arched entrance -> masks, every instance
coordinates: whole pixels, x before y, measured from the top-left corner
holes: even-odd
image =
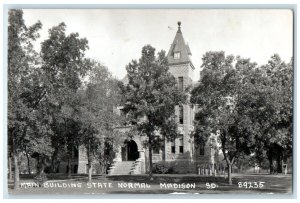
[[[138,146],[137,145],[135,141],[133,140],[129,140],[131,141],[126,140],[124,143],[124,146],[122,148],[122,161],[134,161],[139,158]]]

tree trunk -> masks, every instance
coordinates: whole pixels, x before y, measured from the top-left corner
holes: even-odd
[[[90,155],[88,155],[88,182],[91,182],[92,180],[92,163]]]
[[[71,159],[69,154],[68,159],[68,169],[67,174],[68,172],[68,178],[71,178]]]
[[[277,155],[277,173],[282,173],[282,153],[279,151]]]
[[[89,139],[88,151],[87,149],[88,163],[88,182],[91,182],[92,180],[92,165],[91,161],[92,163],[91,158],[91,149],[90,151],[91,145],[90,147],[91,143]]]
[[[105,165],[106,167],[106,162],[103,163],[103,161],[99,161],[100,174],[106,174],[106,170],[105,167],[106,169]],[[100,158],[99,157],[99,159],[100,159]]]
[[[31,174],[30,159],[29,156],[27,152],[25,152],[27,160],[28,172],[28,174]]]
[[[165,163],[166,159],[166,151],[165,153],[166,145],[166,141],[164,135],[163,137],[163,141],[162,154],[162,159]]]
[[[232,179],[231,175],[232,171],[232,164],[228,163],[228,184],[231,185],[232,185]]]
[[[271,158],[269,158],[269,164],[270,174],[273,174],[274,172],[273,163],[273,159]]]
[[[43,174],[44,172],[45,165],[44,161],[45,163],[45,158],[42,156],[40,163],[40,169],[39,174]]]
[[[149,176],[150,180],[153,180],[153,176],[152,171],[153,167],[152,158],[152,137],[151,135],[147,136],[149,137]]]
[[[18,156],[16,152],[15,151],[13,155],[14,161],[14,189],[19,189],[19,179],[20,181],[19,176],[19,171],[18,160]]]
[[[52,173],[56,173],[57,171],[57,159],[56,161],[57,157],[58,150],[57,147],[53,153],[51,160],[51,171]]]
[[[40,173],[40,165],[39,156],[41,155],[38,155],[36,159],[37,175],[38,174]]]
[[[239,173],[243,173],[243,164],[242,162],[239,169]]]
[[[10,154],[8,161],[9,161],[9,180],[11,181],[13,177],[12,174],[12,159]]]
[[[269,148],[268,154],[269,168],[269,173],[272,174],[273,172],[273,161],[272,154]]]
[[[232,172],[232,168],[234,161],[234,157],[233,160],[230,161],[228,157],[227,156],[226,161],[228,169],[228,184],[231,185],[232,185],[232,176],[231,178]]]
[[[227,132],[227,131],[223,129],[222,135],[223,134],[221,141],[221,144],[222,152],[224,156],[224,158],[226,161],[228,169],[228,184],[231,185],[232,185],[232,181],[231,174],[232,166],[234,162],[234,158],[232,158],[231,162],[228,156],[225,151],[226,136]],[[225,173],[224,171],[224,175],[225,177]]]
[[[13,152],[14,168],[14,189],[19,189],[19,180],[20,182],[19,176],[19,172],[18,159],[18,155],[16,147],[15,139],[13,137]]]
[[[92,165],[90,159],[88,162],[88,182],[91,182],[92,180]]]
[[[70,178],[71,178],[71,167],[72,151],[73,147],[72,149],[73,146],[70,141],[70,140],[67,139],[67,143],[66,141],[67,147],[66,146],[67,152],[68,165],[67,170],[68,168],[67,173],[68,174],[67,177]],[[68,126],[67,123],[67,119],[64,119],[65,123],[64,121],[65,126],[65,130],[64,134],[66,138],[68,134],[67,135],[68,129],[67,131]]]

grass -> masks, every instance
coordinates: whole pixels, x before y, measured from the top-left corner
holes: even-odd
[[[148,175],[133,175],[111,176],[94,176],[92,181],[95,187],[91,187],[87,183],[87,175],[77,175],[72,177],[72,179],[67,179],[62,175],[54,176],[50,176],[52,179],[48,178],[49,185],[52,181],[53,187],[43,188],[45,187],[35,187],[21,188],[18,190],[11,189],[14,184],[10,183],[9,194],[13,195],[40,194],[63,194],[74,195],[78,194],[82,195],[87,194],[162,194],[179,193],[202,194],[282,194],[292,194],[292,175],[275,175],[257,174],[253,175],[233,174],[233,185],[228,185],[224,176],[219,176],[215,177],[211,176],[183,175],[176,174],[178,175],[154,175],[153,180],[149,180]],[[162,189],[160,183],[174,183],[178,185],[182,184],[184,185],[195,184],[196,188],[176,188],[172,187],[168,188],[164,187]],[[21,183],[25,183],[33,182],[33,179],[29,177],[21,177]],[[255,182],[259,185],[259,181],[264,183],[262,188],[257,188],[249,187],[250,183],[252,187]],[[136,183],[136,188],[120,187],[121,186],[128,185],[128,183]],[[243,187],[239,187],[239,182],[244,183],[246,182],[247,188]],[[149,188],[141,188],[138,186],[143,186],[142,183],[150,185]],[[74,186],[79,183],[82,187],[71,187],[71,182]],[[69,187],[64,188],[58,187],[60,183],[60,186],[69,184]],[[111,187],[104,187],[104,183],[110,183]],[[208,189],[206,185],[213,185],[215,188]]]

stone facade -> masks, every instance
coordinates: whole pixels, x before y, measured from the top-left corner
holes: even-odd
[[[83,174],[88,172],[88,166],[87,168],[88,160],[88,159],[85,147],[84,146],[80,146],[79,149],[78,164],[78,172],[79,174]]]

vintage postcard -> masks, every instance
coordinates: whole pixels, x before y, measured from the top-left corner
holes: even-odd
[[[282,8],[232,9],[228,8],[158,9],[59,8],[22,8],[7,8],[7,76],[8,91],[7,122],[7,191],[10,198],[27,195],[81,195],[134,194],[189,194],[199,198],[204,194],[238,195],[243,194],[293,195],[293,157],[293,130],[294,14],[293,8]]]

